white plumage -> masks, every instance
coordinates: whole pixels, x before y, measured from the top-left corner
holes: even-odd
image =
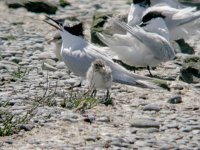
[[[114,51],[123,62],[129,65],[137,67],[145,67],[149,66],[151,67],[156,66],[160,63],[165,61],[172,60],[175,56],[174,50],[169,41],[162,36],[158,35],[158,34],[145,31],[145,30],[138,26],[134,27],[132,27],[125,23],[121,22],[117,20],[112,20],[121,27],[129,33],[125,35],[116,34],[112,36],[111,36],[104,34],[99,33],[97,34],[101,41],[108,45],[112,51]]]
[[[112,72],[109,66],[106,65],[104,61],[100,59],[96,59],[91,65],[88,70],[86,76],[86,78],[89,84],[90,89],[94,90],[95,91],[97,89],[106,89],[107,91],[107,97],[109,94],[109,89],[111,88],[112,82]]]
[[[52,18],[48,17],[48,19],[50,19],[57,23],[59,26],[52,25],[52,24],[47,21],[50,24],[60,30],[61,38],[62,36],[62,42],[61,53],[63,60],[69,69],[71,71],[77,75],[85,79],[87,71],[93,61],[97,59],[101,59],[101,60],[105,61],[106,65],[107,65],[111,68],[112,72],[113,82],[115,82],[123,84],[132,85],[142,87],[150,87],[150,82],[148,85],[141,81],[139,80],[150,80],[150,78],[139,75],[132,73],[124,68],[118,64],[113,62],[111,58],[108,57],[108,56],[101,52],[101,48],[98,47],[88,42],[84,39],[82,37],[76,36],[72,34],[66,30],[54,20]]]

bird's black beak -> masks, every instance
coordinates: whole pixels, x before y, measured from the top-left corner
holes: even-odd
[[[59,22],[48,16],[47,15],[44,21],[43,19],[43,21],[57,29],[61,31],[62,31],[63,27],[62,29],[62,24],[59,23]],[[56,24],[54,24],[51,22],[49,21],[52,21]]]

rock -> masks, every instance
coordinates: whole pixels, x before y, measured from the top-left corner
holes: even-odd
[[[177,104],[182,103],[182,97],[178,95],[176,96],[175,96],[169,99],[167,102],[173,104]]]
[[[139,141],[137,141],[133,144],[140,147],[145,147],[147,144],[147,142],[138,140]]]
[[[176,40],[176,42],[179,46],[180,47],[181,53],[192,54],[196,53],[195,52],[193,47],[192,47],[187,43],[186,43],[184,39],[178,39],[180,40]]]
[[[134,119],[131,124],[131,127],[142,128],[160,128],[160,124],[158,122],[148,119]]]
[[[159,129],[155,128],[149,128],[148,131],[148,133],[152,133],[159,132]]]
[[[87,115],[86,117],[85,115],[84,121],[90,123],[90,124],[94,122],[95,120],[95,116],[91,115]]]
[[[4,43],[3,41],[0,41],[0,42],[1,47]]]
[[[172,123],[167,124],[167,128],[169,129],[176,128],[176,130],[179,126],[176,122],[172,122]]]
[[[129,140],[126,139],[122,137],[116,137],[112,138],[112,140],[110,144],[118,147],[130,148],[130,146],[129,142],[130,144]]]
[[[110,122],[110,118],[108,116],[104,116],[96,119],[98,121],[96,122],[100,122],[109,123]]]
[[[5,140],[7,141],[4,141],[4,143],[11,144],[13,144],[13,141],[9,140]]]
[[[149,104],[145,106],[144,105],[143,111],[158,111],[156,112],[160,111],[161,108],[159,108],[161,107],[155,104]]]
[[[91,28],[91,42],[101,45],[105,45],[104,46],[106,45],[104,44],[100,41],[96,35],[96,32],[101,32],[103,31],[103,27],[108,18],[109,15],[111,18],[112,14],[111,16],[112,13],[107,13],[97,12],[95,15],[94,13],[93,20]]]
[[[160,150],[165,150],[174,149],[178,149],[178,146],[177,146],[170,144],[166,144],[162,145],[159,149]]]
[[[22,130],[29,131],[31,131],[34,127],[34,126],[29,124],[23,124],[18,127]]]
[[[158,86],[169,91],[170,91],[170,88],[167,82],[163,80],[153,80],[154,83]]]
[[[70,6],[71,4],[66,0],[59,0],[59,4],[61,7]]]
[[[19,57],[11,57],[10,60],[11,61],[17,64],[18,64],[23,60]]]
[[[62,112],[61,115],[61,119],[64,121],[74,122],[78,122],[82,117],[79,115],[75,113],[71,112]]]
[[[58,69],[54,67],[49,64],[45,63],[42,64],[42,69],[45,70],[52,71],[56,71]]]
[[[184,62],[180,71],[180,79],[188,83],[199,83],[200,81],[200,57],[196,56],[191,56],[193,57],[186,57],[188,58],[184,59]]]
[[[39,60],[48,59],[52,59],[54,57],[50,54],[52,53],[47,52],[43,52],[38,55]]]
[[[126,143],[122,143],[112,142],[110,144],[115,146],[118,147],[126,148],[130,148],[130,145]]]
[[[76,86],[76,83],[80,83],[80,81],[76,78],[70,78],[66,80],[65,79],[64,84],[71,84],[69,85],[75,84]]]
[[[85,141],[90,141],[94,142],[98,139],[96,137],[90,136],[91,137],[87,137],[86,136]]]
[[[186,127],[179,129],[183,132],[187,132],[185,133],[190,132],[192,131],[192,128],[190,127]]]
[[[51,14],[55,14],[57,10],[57,6],[56,5],[52,3],[47,1],[37,0],[7,0],[6,3],[7,4],[9,8],[18,8],[23,7],[27,9],[29,11],[37,13],[44,13]]]
[[[64,62],[59,62],[56,66],[56,68],[61,69],[66,69],[67,68]]]

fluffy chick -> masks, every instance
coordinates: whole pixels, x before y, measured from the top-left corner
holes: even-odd
[[[97,92],[97,89],[105,89],[107,90],[106,97],[107,99],[109,96],[109,89],[111,88],[112,82],[112,72],[109,66],[106,65],[104,61],[100,59],[95,59],[97,60],[93,61],[87,72],[86,76],[88,83],[89,81],[89,86],[92,91],[92,95],[94,95],[95,96]]]

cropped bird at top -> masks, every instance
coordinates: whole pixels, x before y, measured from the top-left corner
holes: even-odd
[[[141,24],[141,18],[143,17],[141,17],[143,13],[146,9],[146,8],[150,7],[150,0],[133,0],[131,5],[130,8],[128,15],[127,21],[130,26],[134,26],[139,24],[140,22]]]
[[[143,14],[142,18],[142,22],[144,22],[148,21],[157,17],[162,17],[164,20],[169,31],[170,39],[173,40],[178,40],[178,39],[186,37],[188,35],[197,31],[197,27],[195,27],[195,21],[200,18],[200,11],[198,11],[197,12],[196,7],[187,7],[179,9],[175,8],[172,8],[171,6],[163,4],[159,4],[148,8]]]
[[[156,33],[148,32],[138,26],[132,27],[127,24],[123,22],[121,22],[115,19],[113,19],[114,24],[115,23],[125,30],[126,30],[127,34],[125,35],[115,34],[112,36],[100,33],[97,33],[97,35],[101,41],[105,43],[109,48],[117,54],[120,60],[121,60],[125,63],[131,66],[140,67],[147,67],[149,71],[150,75],[152,75],[149,69],[151,67],[157,66],[159,63],[174,59],[175,55],[175,54],[174,50],[169,41],[162,36],[161,36]]]
[[[96,95],[97,89],[106,89],[107,91],[106,96],[106,100],[109,96],[109,91],[111,87],[112,83],[112,72],[109,66],[106,65],[104,61],[100,59],[95,59],[97,60],[93,61],[87,72],[86,78],[89,83],[89,87],[92,91],[92,96],[94,93],[94,97]]]
[[[129,11],[127,20],[128,24],[132,26],[137,25],[141,22],[142,15],[145,10],[150,7],[158,4],[162,4],[161,3],[172,7],[173,8],[183,8],[187,6],[185,6],[179,2],[177,1],[179,0],[132,0],[132,5],[131,3],[130,9]]]
[[[128,23],[131,27],[132,26],[138,25],[145,22],[145,20],[148,21],[151,19],[156,19],[154,18],[163,16],[162,17],[164,20],[169,31],[170,39],[171,40],[177,40],[182,38],[186,38],[197,31],[199,31],[198,27],[195,23],[196,20],[200,18],[200,11],[197,11],[196,7],[185,7],[187,6],[181,4],[176,0],[175,1],[169,0],[138,0],[134,1],[134,0],[130,7],[130,10],[128,16]],[[153,30],[150,31],[153,32]]]
[[[83,79],[87,76],[86,75],[88,69],[91,65],[92,62],[97,59],[101,59],[102,60],[111,68],[112,72],[113,82],[141,87],[151,88],[155,88],[154,87],[153,83],[143,80],[151,80],[151,78],[150,78],[132,73],[124,68],[118,64],[113,62],[111,58],[108,57],[108,56],[101,52],[101,48],[94,45],[86,41],[83,37],[78,35],[74,35],[75,30],[74,32],[69,26],[68,28],[64,28],[61,24],[53,19],[47,16],[46,20],[44,20],[45,22],[58,29],[60,32],[62,38],[62,42],[61,53],[63,60],[70,71],[71,71]],[[52,21],[57,24],[55,24],[51,23],[50,21]]]

